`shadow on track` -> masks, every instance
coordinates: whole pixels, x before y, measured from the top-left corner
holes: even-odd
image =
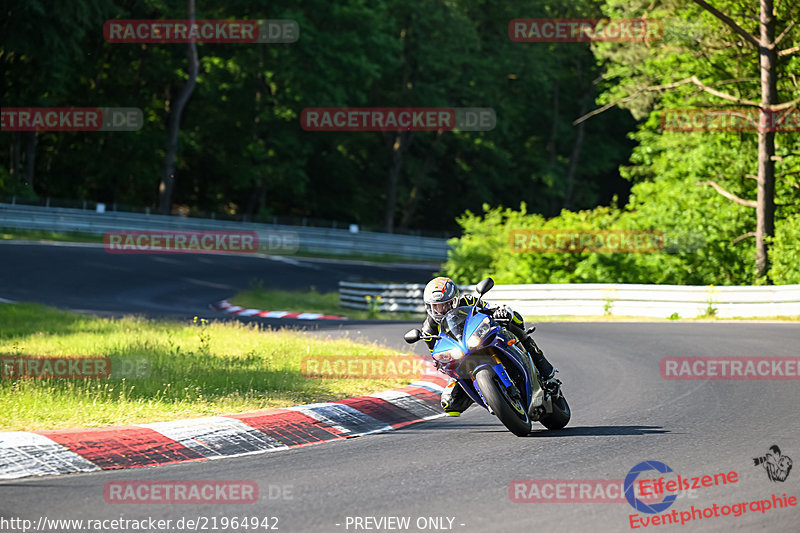
[[[670,431],[664,429],[659,426],[585,426],[581,427],[568,427],[561,430],[548,430],[543,428],[530,433],[524,438],[543,438],[566,437],[601,436],[640,436],[645,435],[670,433]],[[503,428],[496,429],[488,429],[481,431],[474,431],[474,433],[502,433],[508,431]]]
[[[659,426],[646,426],[633,425],[629,426],[591,426],[569,427],[559,430],[551,430],[543,429],[530,433],[527,437],[547,438],[556,437],[600,436],[638,436],[654,434],[662,434],[669,433],[669,431]]]

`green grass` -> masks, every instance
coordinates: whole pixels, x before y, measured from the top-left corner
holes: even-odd
[[[397,313],[373,311],[363,311],[339,307],[338,292],[320,293],[314,290],[307,292],[301,292],[263,289],[260,282],[251,282],[251,289],[240,292],[227,300],[232,304],[248,308],[272,311],[308,312],[320,313],[347,317],[353,319],[416,320],[421,322],[424,318],[424,314],[414,314],[406,312]]]
[[[377,345],[345,339],[313,338],[296,331],[259,329],[256,325],[198,320],[194,323],[158,322],[132,317],[114,320],[80,315],[33,304],[0,304],[0,355],[59,356],[109,356],[113,360],[146,361],[150,369],[144,377],[89,379],[0,379],[0,405],[4,415],[0,420],[0,430],[30,430],[139,423],[243,412],[340,399],[389,389],[405,384],[408,380],[346,379],[308,379],[300,371],[302,358],[317,355],[374,355],[395,353]]]
[[[39,230],[29,230],[0,228],[0,240],[38,240],[64,242],[86,242],[103,243],[103,235],[75,232],[58,232]]]

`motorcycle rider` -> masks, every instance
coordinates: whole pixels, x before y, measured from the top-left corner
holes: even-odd
[[[427,314],[422,330],[427,336],[438,335],[440,328],[440,323],[448,311],[457,307],[474,305],[477,299],[469,294],[461,296],[458,287],[449,277],[436,277],[425,286],[423,298]],[[550,363],[526,331],[522,316],[505,305],[494,308],[489,307],[485,302],[481,302],[482,310],[491,316],[500,324],[516,335],[531,357],[540,377],[542,387],[554,394],[561,382],[555,378],[556,369]],[[474,401],[463,389],[456,380],[451,378],[441,396],[441,405],[448,416],[460,416]],[[431,352],[435,343],[435,339],[426,339],[426,343]]]

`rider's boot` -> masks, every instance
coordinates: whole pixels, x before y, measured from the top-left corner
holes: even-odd
[[[546,358],[531,336],[528,333],[521,341],[523,345],[531,356],[534,364],[539,374],[542,387],[549,392],[554,394],[558,392],[558,388],[561,383],[554,375],[558,372]]]
[[[465,392],[461,386],[455,379],[451,379],[446,386],[441,396],[441,405],[447,416],[458,416],[474,403],[474,400]]]

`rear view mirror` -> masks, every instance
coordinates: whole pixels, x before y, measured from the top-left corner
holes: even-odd
[[[418,329],[413,329],[404,334],[404,339],[407,343],[412,344],[418,342],[421,338],[422,332]]]
[[[481,296],[489,291],[494,286],[494,282],[492,278],[488,277],[479,282],[476,286],[476,292]]]

